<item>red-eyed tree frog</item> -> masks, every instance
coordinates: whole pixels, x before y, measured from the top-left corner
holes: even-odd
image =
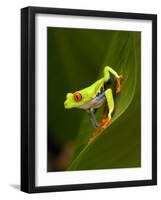
[[[119,94],[121,90],[121,83],[120,83],[123,77],[122,75],[118,75],[118,73],[110,67],[106,66],[104,69],[104,76],[88,87],[85,88],[81,90],[79,90],[73,93],[67,93],[65,102],[64,103],[64,107],[67,109],[75,108],[84,109],[88,114],[90,118],[93,125],[96,129],[101,127],[102,128],[107,128],[111,120],[113,112],[115,107],[114,100],[115,94]],[[95,115],[96,110],[102,106],[104,105],[106,109],[104,111],[103,117],[99,123],[96,118]]]

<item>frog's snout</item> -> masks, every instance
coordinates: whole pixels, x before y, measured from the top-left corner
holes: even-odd
[[[71,97],[72,96],[74,95],[71,93],[67,93],[66,98],[67,99]]]
[[[71,108],[70,104],[70,100],[73,95],[72,93],[67,93],[65,103],[64,101],[64,106],[66,109],[70,109]]]
[[[67,98],[64,103],[64,106],[67,110],[69,107],[69,100]]]
[[[68,103],[67,101],[69,100],[65,100],[64,104],[64,108],[66,108],[67,110],[68,106],[67,107]]]

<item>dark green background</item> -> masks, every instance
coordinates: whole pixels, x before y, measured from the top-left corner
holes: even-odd
[[[141,124],[140,85],[140,72],[141,74],[140,58],[141,32],[116,31],[100,30],[78,29],[56,28],[49,27],[48,30],[48,171],[63,170],[75,170],[98,169],[116,168],[137,167],[141,167]],[[73,92],[86,87],[93,83],[99,78],[103,76],[103,70],[106,65],[113,67],[118,73],[123,75],[124,79],[122,83],[122,89],[121,93],[116,100],[116,110],[112,122],[109,127],[102,132],[91,145],[87,145],[87,141],[94,130],[88,117],[85,111],[77,109],[68,110],[64,109],[64,101],[67,92]],[[61,157],[66,164],[66,168],[56,166]],[[71,156],[65,161],[65,156],[68,152]],[[99,111],[97,115],[101,115]]]

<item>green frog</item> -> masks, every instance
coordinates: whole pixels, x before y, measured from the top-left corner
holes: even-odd
[[[104,66],[104,76],[95,82],[91,85],[81,90],[79,90],[73,93],[67,93],[65,102],[64,103],[64,107],[67,109],[76,108],[85,110],[88,114],[95,129],[103,128],[106,129],[111,121],[112,117],[115,107],[114,99],[115,95],[120,93],[121,89],[121,81],[123,77],[122,75],[118,75],[118,74],[115,70],[108,66]],[[98,108],[99,109],[103,104],[105,108],[103,116],[100,122],[97,121],[95,114]]]

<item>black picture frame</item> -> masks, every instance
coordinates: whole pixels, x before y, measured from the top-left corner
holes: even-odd
[[[47,192],[76,190],[93,189],[106,188],[127,187],[136,186],[157,185],[157,15],[153,14],[128,13],[103,11],[66,9],[56,8],[34,7],[27,7],[21,9],[21,190],[28,193]],[[45,186],[37,187],[35,185],[35,14],[57,14],[62,15],[99,17],[118,18],[127,19],[150,20],[152,21],[152,180],[127,181],[123,182],[115,182],[82,184],[70,185],[49,186]]]

